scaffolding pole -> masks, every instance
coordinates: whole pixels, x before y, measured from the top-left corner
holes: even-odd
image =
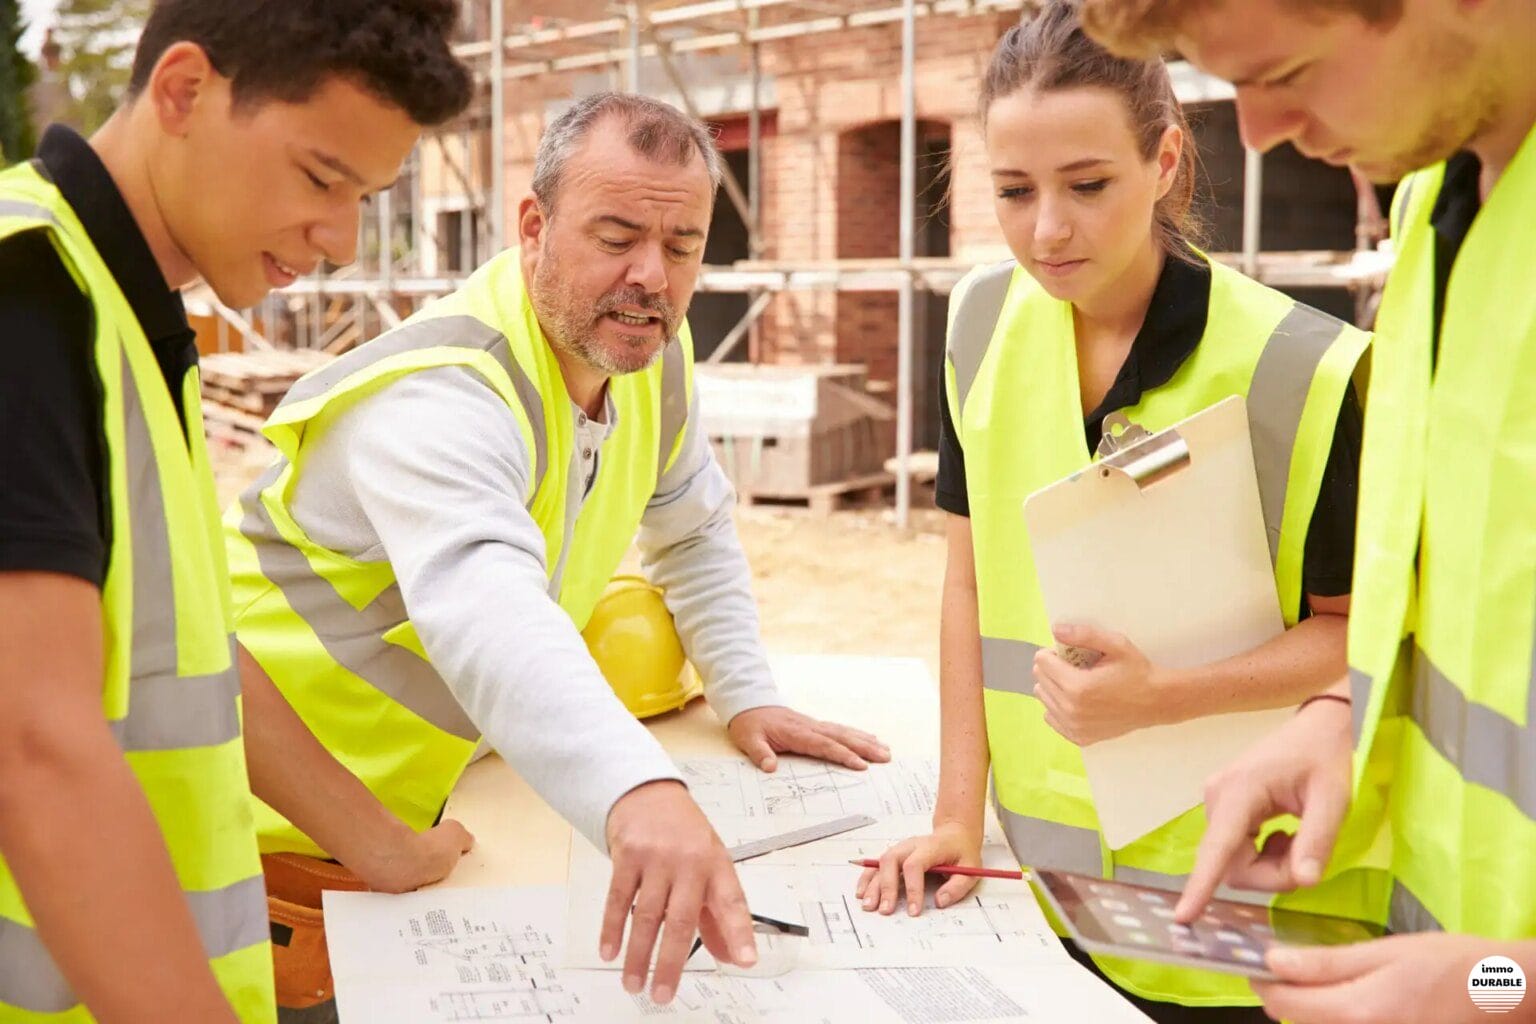
[[[504,73],[509,78],[531,77],[554,72],[594,68],[627,63],[636,68],[640,57],[653,56],[663,47],[675,53],[727,49],[753,43],[781,41],[821,33],[903,22],[907,6],[872,7],[847,0],[826,0],[823,16],[745,30],[705,32],[648,45],[639,39],[639,5],[626,4],[627,16],[556,30],[507,36],[507,48],[522,51],[552,41],[593,46],[586,52],[509,64]],[[653,27],[666,28],[700,24],[699,19],[739,10],[753,12],[784,5],[809,6],[804,0],[733,0],[723,4],[703,4],[651,12],[646,18]],[[1029,0],[921,0],[915,6],[916,17],[968,16],[1004,11],[1026,11]],[[491,44],[473,43],[454,48],[457,54],[468,59],[482,58],[492,51]],[[632,75],[631,84],[637,86],[639,80]]]
[[[748,196],[749,216],[747,225],[749,236],[749,252],[754,259],[759,258],[764,248],[761,238],[762,172],[762,136],[761,91],[762,80],[761,45],[754,41],[750,46],[750,79],[751,101],[748,123],[749,134],[748,151]],[[755,34],[759,20],[759,12],[754,8],[748,12],[749,34]]]
[[[897,465],[896,496],[896,521],[898,528],[905,529],[909,524],[911,502],[909,464],[913,439],[913,398],[912,393],[915,301],[915,285],[910,265],[914,255],[916,192],[916,125],[915,48],[916,0],[906,0],[902,28],[902,104],[900,173],[899,257],[905,269],[899,293],[898,326],[896,457]]]
[[[1261,152],[1250,147],[1245,149],[1243,214],[1242,263],[1243,274],[1258,279],[1261,230],[1262,204],[1263,161]]]
[[[629,37],[628,58],[628,82],[627,91],[637,95],[641,93],[640,76],[640,63],[642,52],[640,9],[638,3],[631,2],[626,5],[626,18]]]
[[[505,178],[506,169],[505,148],[505,59],[504,0],[492,0],[489,20],[492,43],[490,88],[491,116],[491,185],[487,214],[490,248],[492,255],[500,253],[505,246],[506,213]]]
[[[751,102],[748,126],[748,202],[750,214],[747,225],[748,253],[754,259],[760,258],[766,249],[762,239],[762,126],[761,95],[762,77],[761,44],[754,42],[749,45]],[[761,357],[761,330],[758,316],[753,319],[749,332],[748,359],[755,362]],[[747,12],[747,22],[750,36],[759,27],[760,13],[754,8]],[[768,303],[763,297],[767,294],[759,290],[750,293],[750,301],[754,306],[761,301],[765,310]]]

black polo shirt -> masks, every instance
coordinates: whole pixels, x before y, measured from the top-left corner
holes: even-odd
[[[1480,189],[1481,161],[1472,151],[1463,151],[1448,159],[1440,191],[1431,212],[1431,224],[1435,234],[1433,351],[1437,357],[1449,277],[1456,258],[1482,205]]]
[[[94,311],[44,231],[30,231],[0,240],[0,439],[0,571],[52,571],[76,576],[100,586],[104,579],[111,536],[101,386],[93,360]],[[169,288],[138,225],[104,165],[86,141],[68,128],[54,125],[44,134],[33,165],[60,189],[99,251],[146,333],[182,420],[181,384],[198,355],[179,294]]]
[[[1194,351],[1206,329],[1211,283],[1210,267],[1171,258],[1166,261],[1141,328],[1122,367],[1102,402],[1083,419],[1088,450],[1097,450],[1106,416],[1139,403],[1144,394],[1166,384]],[[1303,592],[1320,596],[1341,596],[1351,592],[1362,417],[1359,403],[1352,387],[1346,390],[1305,546],[1303,570]],[[962,516],[970,516],[963,452],[952,423],[945,387],[941,381],[941,423],[936,503],[940,509]]]

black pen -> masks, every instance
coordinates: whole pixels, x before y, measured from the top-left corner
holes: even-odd
[[[809,937],[810,932],[808,926],[782,921],[754,913],[749,913],[752,922],[771,928],[775,933],[802,937]],[[702,937],[696,937],[687,959],[691,959],[703,945]]]

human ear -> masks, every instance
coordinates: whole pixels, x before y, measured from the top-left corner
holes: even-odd
[[[210,102],[211,87],[219,76],[202,47],[189,41],[181,41],[170,46],[161,56],[151,72],[140,99],[150,104],[162,129],[169,135],[183,137],[188,133],[200,106]]]
[[[1158,171],[1158,184],[1157,197],[1160,201],[1169,193],[1177,179],[1182,160],[1183,148],[1186,142],[1185,131],[1179,125],[1169,125],[1164,131],[1160,139],[1156,156]]]
[[[548,217],[537,198],[530,193],[520,201],[518,209],[518,229],[520,245],[525,252],[537,252],[541,247],[548,225]]]

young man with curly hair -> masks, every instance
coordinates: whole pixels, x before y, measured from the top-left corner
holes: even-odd
[[[59,125],[44,136],[36,159],[0,175],[0,524],[0,1020],[272,1022],[273,972],[249,792],[337,838],[336,853],[373,887],[404,890],[444,875],[470,840],[453,822],[418,835],[393,817],[326,753],[233,639],[228,583],[198,400],[197,353],[177,290],[202,279],[226,305],[244,308],[326,261],[344,265],[354,258],[360,204],[393,181],[423,127],[447,121],[467,105],[472,81],[448,46],[459,6],[451,0],[159,0],[143,30],[125,103],[90,141]]]

